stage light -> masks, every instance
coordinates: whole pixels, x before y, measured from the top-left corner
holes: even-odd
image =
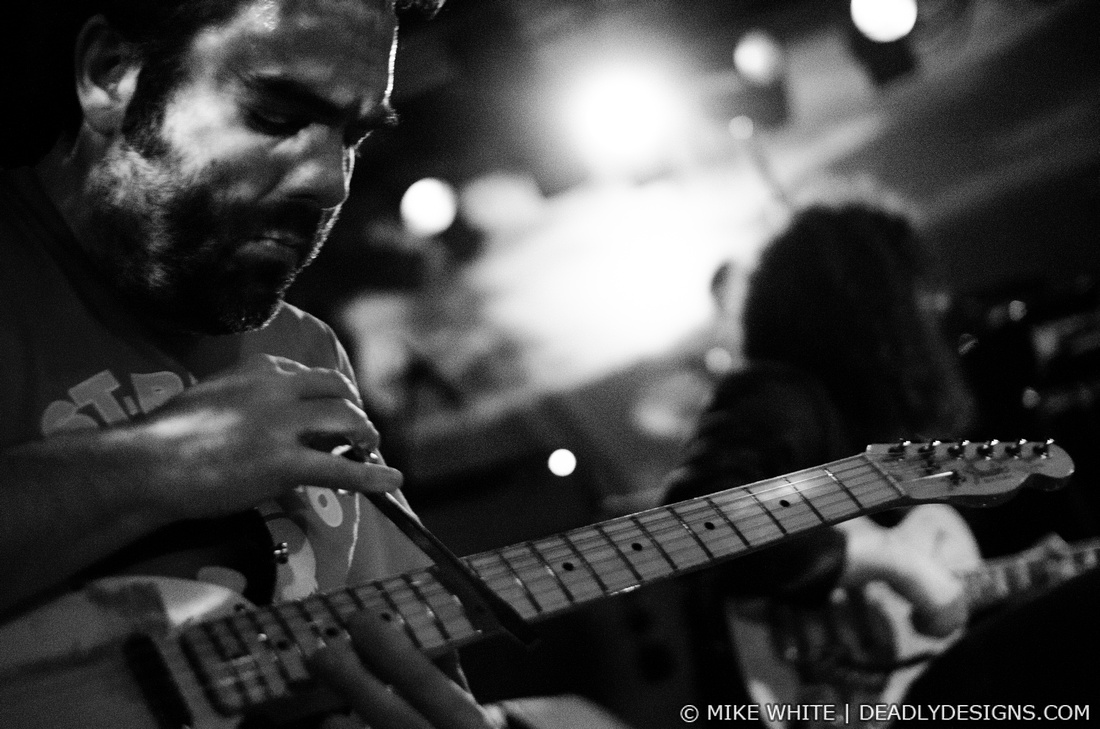
[[[402,218],[406,226],[413,234],[425,237],[437,235],[445,231],[454,223],[457,213],[457,194],[450,184],[436,178],[426,178],[418,181],[408,188],[401,199],[400,210]]]
[[[851,18],[857,29],[871,40],[880,43],[887,43],[899,40],[909,34],[914,27],[917,19],[918,11],[916,0],[852,0],[850,6]]]
[[[628,174],[651,171],[665,162],[675,143],[683,137],[687,103],[679,94],[671,78],[660,70],[639,65],[621,65],[604,69],[592,75],[579,86],[566,104],[567,123],[580,152],[589,166],[597,173]]]
[[[752,119],[745,115],[739,115],[730,120],[728,126],[728,130],[732,137],[737,140],[742,142],[750,140],[753,136],[754,132],[754,123]]]
[[[758,30],[747,32],[739,41],[733,52],[733,62],[738,73],[747,81],[758,86],[765,86],[777,83],[782,79],[786,71],[786,58],[782,47],[768,34]]]
[[[570,451],[566,449],[558,449],[551,454],[548,460],[548,466],[550,471],[556,476],[563,477],[570,475],[574,472],[577,464],[577,460],[574,454]]]

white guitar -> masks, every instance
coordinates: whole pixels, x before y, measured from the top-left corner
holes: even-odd
[[[737,653],[739,668],[750,696],[760,705],[832,704],[831,715],[848,727],[882,727],[885,722],[860,720],[859,705],[898,705],[931,660],[961,637],[961,631],[942,639],[921,634],[911,625],[909,604],[882,583],[871,583],[858,598],[839,593],[828,607],[811,610],[773,604],[764,599],[730,601],[727,605],[727,627]],[[982,561],[969,529],[957,513],[941,504],[918,506],[890,532],[908,550],[928,556],[956,571],[963,584],[964,597],[972,613],[1031,597],[1100,565],[1100,538],[1071,545],[1053,537],[1020,554]],[[792,724],[776,716],[764,722],[773,729],[785,729]],[[878,630],[858,629],[854,621],[875,621]],[[830,726],[829,722],[803,721],[798,726]]]
[[[256,609],[226,590],[183,581],[128,579],[103,580],[16,617],[0,627],[0,727],[15,729],[149,729],[160,727],[228,729],[257,714],[276,725],[335,702],[312,678],[303,660],[317,647],[318,638],[341,639],[346,618],[358,610],[372,610],[402,627],[425,653],[432,656],[477,640],[495,631],[483,608],[465,605],[433,568],[291,602]],[[879,510],[931,501],[986,506],[1004,499],[1027,481],[1050,487],[1072,474],[1072,460],[1050,441],[1005,444],[875,445],[860,454],[819,467],[465,558],[470,568],[529,623],[655,582],[716,564],[815,528]]]

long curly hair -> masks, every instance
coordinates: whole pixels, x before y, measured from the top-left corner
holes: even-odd
[[[849,429],[849,435],[861,444],[903,437],[958,437],[973,423],[974,403],[955,354],[940,334],[933,314],[925,304],[924,287],[930,271],[914,227],[905,215],[867,204],[850,202],[834,207],[815,204],[796,213],[788,227],[767,245],[750,279],[743,312],[744,350],[750,361],[768,360],[789,363],[817,377],[831,395]]]

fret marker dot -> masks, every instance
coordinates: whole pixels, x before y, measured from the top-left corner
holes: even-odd
[[[642,551],[643,547],[643,545],[637,542],[633,542],[631,546],[634,551]]]
[[[713,530],[716,528],[713,522],[707,521],[708,522],[704,522],[704,527],[708,530]]]
[[[779,504],[783,507],[788,507],[790,506],[790,502],[784,499],[779,501]]]
[[[562,564],[563,569],[567,571],[571,571],[575,569],[575,565],[570,562],[566,562]]]

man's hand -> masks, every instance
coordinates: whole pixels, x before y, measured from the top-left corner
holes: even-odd
[[[416,648],[404,633],[374,614],[361,611],[347,621],[351,642],[338,641],[318,650],[311,659],[311,666],[315,674],[343,697],[370,729],[501,729],[505,726],[502,716],[478,705],[470,694],[446,675]],[[326,729],[357,726],[349,720],[334,717],[325,724]]]
[[[848,535],[845,569],[839,586],[851,589],[861,589],[870,582],[883,582],[911,604],[913,626],[922,633],[938,637],[947,636],[965,625],[969,613],[958,572],[977,567],[981,560],[975,539],[964,521],[950,506],[936,504],[918,506],[896,527],[885,530],[864,517],[839,525]]]
[[[221,516],[243,511],[302,484],[361,492],[393,491],[401,485],[401,473],[380,463],[361,463],[331,454],[331,444],[347,443],[368,454],[376,449],[380,437],[363,410],[353,383],[336,370],[307,367],[284,358],[260,357],[243,366],[190,388],[147,416],[126,425],[98,430],[59,434],[0,452],[0,553],[7,557],[0,566],[0,610],[61,581],[94,562],[162,526],[183,519]]]
[[[353,384],[337,370],[310,368],[284,358],[263,356],[227,373],[188,389],[148,417],[124,429],[139,447],[148,471],[147,495],[165,520],[217,516],[244,510],[302,484],[362,492],[394,491],[401,485],[401,473],[380,463],[360,463],[335,456],[317,442],[347,442],[369,454],[378,447],[379,435],[362,408],[360,397]]]

